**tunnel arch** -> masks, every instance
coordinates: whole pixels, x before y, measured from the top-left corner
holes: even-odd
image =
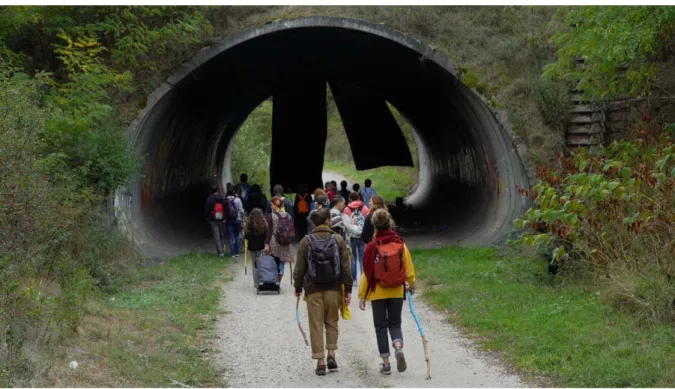
[[[365,95],[364,104],[380,100],[390,102],[415,129],[420,161],[419,183],[406,201],[425,221],[453,226],[458,238],[478,243],[488,243],[500,238],[510,229],[512,220],[523,212],[528,204],[515,190],[517,186],[528,188],[529,184],[522,143],[517,148],[504,114],[492,110],[484,99],[460,81],[454,63],[422,42],[382,25],[353,19],[318,16],[279,20],[249,29],[202,50],[167,79],[148,99],[147,105],[130,127],[131,144],[145,160],[143,175],[126,190],[117,191],[116,202],[120,221],[142,254],[152,259],[161,259],[200,247],[210,250],[209,231],[203,219],[203,204],[210,180],[228,170],[222,166],[238,128],[254,108],[271,96],[295,95],[301,99],[322,83],[348,91],[343,94],[344,104],[358,110],[359,104],[349,100]],[[319,152],[299,148],[282,150],[293,158],[305,157],[310,161],[308,169],[320,173],[324,161],[315,160]],[[380,133],[378,123],[369,123],[359,135],[369,139],[383,139],[385,151],[389,137],[396,138],[395,131]],[[366,155],[382,151],[362,147],[356,152],[352,142],[352,152],[369,168],[375,162]],[[312,144],[319,144],[321,135],[305,131],[301,136],[313,138]],[[317,107],[322,103],[306,98],[303,103]],[[392,162],[406,164],[405,159],[394,156]],[[356,115],[356,126],[368,117]],[[295,136],[291,128],[286,130],[285,137]],[[393,140],[392,153],[400,154]],[[309,107],[310,117],[319,111]],[[300,92],[287,90],[302,85]],[[272,157],[281,150],[273,146]]]

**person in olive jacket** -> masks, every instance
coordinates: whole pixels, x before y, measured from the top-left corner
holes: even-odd
[[[349,305],[351,297],[353,282],[350,270],[350,263],[349,248],[341,237],[333,232],[330,225],[331,217],[329,209],[323,208],[314,211],[311,218],[315,227],[310,235],[317,240],[322,240],[332,236],[337,244],[340,264],[340,277],[335,283],[315,284],[310,280],[308,262],[309,239],[306,235],[298,245],[296,264],[293,274],[294,278],[295,294],[299,299],[304,288],[307,299],[307,307],[309,319],[309,328],[312,352],[312,358],[317,360],[316,375],[326,375],[326,368],[332,370],[337,369],[336,354],[338,338],[338,320],[342,287],[344,286],[344,304]],[[326,347],[328,351],[327,359],[324,352],[324,327],[326,335]],[[323,360],[328,359],[326,364]]]

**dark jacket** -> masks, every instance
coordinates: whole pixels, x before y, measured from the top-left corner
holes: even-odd
[[[309,242],[306,236],[299,242],[295,268],[293,272],[294,285],[296,293],[301,293],[304,286],[305,294],[309,295],[315,292],[330,290],[335,290],[339,291],[343,284],[345,288],[345,294],[351,294],[353,283],[351,272],[349,250],[345,242],[339,235],[335,235],[340,256],[341,280],[333,284],[327,284],[315,285],[309,280],[308,269],[308,249]],[[327,226],[323,225],[315,228],[311,234],[318,239],[324,239],[334,232]]]
[[[283,197],[285,196],[280,195],[276,195],[272,197],[275,198],[284,198],[284,205],[285,211],[292,217],[290,218],[294,220],[294,212],[293,205],[288,198]],[[269,215],[272,211],[271,209],[272,205],[271,200],[267,202],[267,205],[265,209],[265,215]]]
[[[204,217],[210,219],[208,220],[212,220],[212,217],[211,212],[213,209],[217,200],[222,203],[224,204],[225,200],[224,196],[218,193],[212,193],[212,194],[208,196],[206,200],[204,213]]]
[[[339,192],[340,195],[344,198],[347,203],[350,201],[349,198],[349,196],[351,192],[347,189],[341,189]]]
[[[247,198],[244,204],[244,209],[248,215],[254,208],[258,208],[265,212],[268,201],[264,194],[260,192],[251,192],[247,194]]]
[[[248,251],[262,251],[264,248],[267,235],[267,231],[265,229],[264,233],[258,235],[249,233],[245,234],[245,239],[248,240]]]
[[[369,213],[364,222],[361,238],[365,243],[368,243],[372,241],[374,230],[372,223],[372,213]]]

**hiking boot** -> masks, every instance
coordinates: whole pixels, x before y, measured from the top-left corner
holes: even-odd
[[[318,362],[317,361],[316,373],[317,375],[324,376],[326,375],[326,366],[324,363],[323,365]]]
[[[327,368],[330,370],[334,370],[338,369],[338,366],[336,361],[335,356],[329,355],[327,358]]]
[[[397,368],[398,372],[404,372],[407,368],[407,366],[403,352],[401,348],[396,348],[395,355],[395,357],[397,361]]]
[[[382,366],[379,372],[383,375],[390,375],[391,373],[391,368],[390,364],[386,364],[382,363],[381,366]]]

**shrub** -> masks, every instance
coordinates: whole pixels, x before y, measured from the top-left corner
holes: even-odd
[[[540,78],[535,81],[531,88],[531,95],[546,125],[562,132],[565,120],[569,113],[570,101],[568,92],[570,88],[563,82],[547,79]]]
[[[541,247],[550,251],[553,261],[565,267],[578,260],[589,268],[607,288],[608,299],[621,309],[627,309],[654,320],[672,320],[675,316],[675,261],[673,257],[675,246],[673,223],[675,219],[675,204],[672,199],[675,186],[675,126],[669,125],[662,131],[654,127],[651,117],[643,116],[642,123],[636,128],[640,136],[634,141],[615,142],[594,155],[583,149],[567,157],[560,157],[561,171],[556,173],[550,168],[540,167],[538,172],[543,181],[529,190],[520,192],[534,199],[534,205],[516,224],[521,228],[530,227],[531,231],[518,239],[521,244]]]

